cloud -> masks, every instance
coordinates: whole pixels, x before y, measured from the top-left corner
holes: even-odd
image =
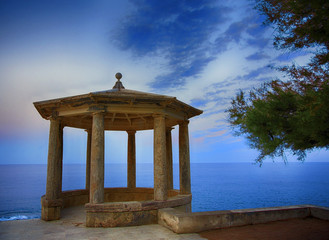
[[[269,39],[265,28],[262,24],[262,20],[249,4],[242,2],[226,2],[224,6],[222,2],[213,0],[201,1],[165,1],[146,0],[142,1],[131,1],[135,8],[123,21],[112,36],[112,40],[119,49],[129,52],[137,59],[159,56],[163,57],[162,67],[163,71],[158,73],[149,84],[152,89],[162,92],[179,93],[189,100],[193,99],[193,101],[201,106],[210,98],[200,96],[194,99],[189,93],[198,91],[192,88],[205,88],[209,86],[207,81],[202,85],[193,81],[203,77],[210,63],[215,62],[219,56],[236,48],[252,49],[247,56],[240,56],[247,60],[267,59],[264,49],[268,46]],[[244,75],[249,79],[255,76],[256,72]],[[230,79],[234,81],[235,77],[231,74]],[[226,78],[217,79],[220,83]],[[229,84],[232,88],[238,83]],[[239,54],[245,54],[243,49]],[[233,93],[230,90],[227,94]],[[258,50],[258,54],[253,53]],[[237,70],[234,74],[238,74]]]
[[[289,52],[285,52],[279,55],[275,60],[279,61],[280,62],[290,62],[295,60],[296,58],[306,56],[310,54],[309,52],[305,51],[297,50],[299,51]]]
[[[270,40],[268,36],[267,29],[262,23],[262,20],[260,16],[250,9],[251,10],[248,15],[247,8],[245,15],[247,15],[238,21],[232,22],[224,33],[219,36],[216,42],[223,44],[227,44],[233,42],[247,46],[252,46],[261,49],[265,48],[268,44]]]
[[[243,20],[244,21],[240,21],[232,23],[229,27],[225,33],[229,40],[233,40],[238,43],[241,39],[242,38],[242,34],[244,33],[248,26],[248,22],[246,22]]]
[[[273,72],[273,69],[269,67],[271,66],[266,65],[268,66],[263,66],[251,71],[244,75],[237,78],[238,80],[251,81],[265,81],[269,78],[264,78],[264,75],[267,75]]]
[[[270,56],[262,51],[261,52],[257,52],[246,57],[246,60],[256,61],[260,60],[269,59],[270,57]]]
[[[134,12],[127,18],[113,36],[115,44],[122,50],[129,50],[138,58],[150,55],[161,55],[167,62],[168,73],[158,75],[150,85],[154,88],[166,88],[178,85],[185,85],[186,78],[200,74],[206,65],[215,59],[213,55],[213,45],[210,40],[211,36],[228,20],[228,13],[232,10],[228,7],[218,5],[217,1],[212,0],[200,1],[164,1],[146,0],[144,1],[132,1],[136,8]]]
[[[228,131],[224,130],[218,130],[220,131],[211,132],[206,135],[201,136],[196,138],[194,138],[194,141],[198,143],[203,143],[207,138],[208,142],[210,138],[217,138],[223,136]]]

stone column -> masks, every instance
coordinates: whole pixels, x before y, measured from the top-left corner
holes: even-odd
[[[64,130],[64,126],[62,123],[60,127],[61,128],[60,131],[60,143],[61,147],[60,152],[60,161],[61,165],[60,170],[60,178],[59,182],[60,186],[59,190],[61,194],[62,190],[62,184],[63,168],[63,140]]]
[[[90,178],[90,191],[89,202],[93,204],[98,203],[104,203],[104,116],[102,112],[98,112],[93,114],[92,132],[91,149],[91,155]]]
[[[154,200],[158,201],[162,201],[167,200],[167,182],[166,155],[166,134],[165,117],[162,115],[155,115],[154,118]]]
[[[135,139],[135,135],[136,131],[127,131],[128,135],[127,158],[127,187],[130,188],[136,188],[136,154]]]
[[[180,189],[180,193],[183,194],[190,194],[191,192],[190,168],[190,163],[189,144],[188,121],[185,121],[179,124],[179,161]]]
[[[172,189],[173,189],[173,166],[172,149],[172,141],[171,130],[174,128],[167,128],[166,131],[166,153],[167,171],[167,186],[169,190]]]
[[[86,130],[86,131],[88,135],[87,138],[87,143],[86,160],[86,178],[85,189],[89,190],[90,188],[90,174],[91,156],[91,149],[92,133],[90,129]]]
[[[48,150],[47,177],[46,190],[46,195],[42,198],[41,202],[42,206],[41,218],[48,221],[60,219],[60,211],[62,204],[61,194],[62,182],[62,171],[63,135],[63,128],[59,119],[53,118],[50,121],[49,141]]]

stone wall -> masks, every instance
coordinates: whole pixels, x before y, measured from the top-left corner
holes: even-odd
[[[315,217],[324,220],[329,220],[329,208],[313,206],[314,205],[300,205],[296,206],[279,207],[265,208],[245,209],[239,210],[217,211],[207,212],[183,213],[171,208],[163,209],[159,210],[158,215],[158,223],[170,229],[176,233],[191,233],[222,228],[241,226],[245,225],[265,223],[274,221],[298,218]]]
[[[111,227],[134,226],[157,223],[158,219],[158,210],[164,208],[177,208],[176,211],[190,211],[191,197],[190,193],[185,195],[178,195],[170,197],[167,200],[163,201],[148,200],[144,201],[110,202],[103,203],[99,204],[93,204],[89,203],[85,205],[86,213],[86,227]]]

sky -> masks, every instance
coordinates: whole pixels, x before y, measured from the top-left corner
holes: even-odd
[[[244,138],[233,136],[232,130],[228,124],[226,110],[230,105],[230,101],[240,89],[247,90],[281,76],[272,67],[291,63],[302,64],[310,58],[307,51],[292,52],[274,49],[272,44],[273,36],[273,28],[262,24],[264,18],[253,9],[254,0],[170,0],[166,1],[150,0],[122,0],[118,1],[106,0],[39,0],[24,1],[14,0],[1,0],[0,8],[0,164],[47,164],[49,122],[41,117],[33,106],[33,102],[111,89],[116,81],[114,74],[120,71],[123,75],[122,82],[126,89],[176,96],[180,100],[204,111],[202,115],[192,118],[189,125],[191,162],[253,162],[258,153],[250,148]],[[64,128],[64,163],[85,163],[87,133],[80,129]],[[105,163],[126,163],[127,134],[123,132],[105,132]],[[136,145],[137,163],[153,162],[153,131],[142,131],[136,133]],[[316,150],[309,154],[306,161],[313,162],[329,161],[329,152],[322,150]],[[173,131],[173,154],[174,162],[178,163],[178,126]],[[296,161],[293,156],[288,155],[288,161]]]

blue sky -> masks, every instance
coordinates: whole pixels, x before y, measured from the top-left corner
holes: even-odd
[[[309,57],[308,52],[300,51],[296,53],[275,50],[272,45],[273,32],[271,28],[262,25],[262,17],[254,9],[252,0],[217,1],[213,0],[193,1],[163,1],[151,0],[129,1],[83,0],[59,1],[26,1],[2,0],[0,4],[0,147],[1,154],[0,164],[21,163],[47,163],[47,157],[49,122],[41,118],[33,106],[33,102],[109,89],[114,85],[116,72],[122,72],[124,86],[128,89],[151,92],[173,96],[204,111],[201,116],[191,119],[190,128],[191,162],[252,162],[258,153],[250,149],[244,139],[233,136],[226,120],[225,110],[229,107],[230,101],[239,89],[248,90],[264,82],[281,76],[270,67],[292,63],[303,64]],[[64,128],[64,163],[85,163],[86,133],[82,130]],[[106,132],[106,162],[126,162],[126,133]],[[137,162],[152,162],[153,131],[137,132]],[[315,151],[308,156],[307,161],[329,161],[329,154],[325,151]],[[177,128],[173,130],[174,162],[178,159],[177,138]]]

